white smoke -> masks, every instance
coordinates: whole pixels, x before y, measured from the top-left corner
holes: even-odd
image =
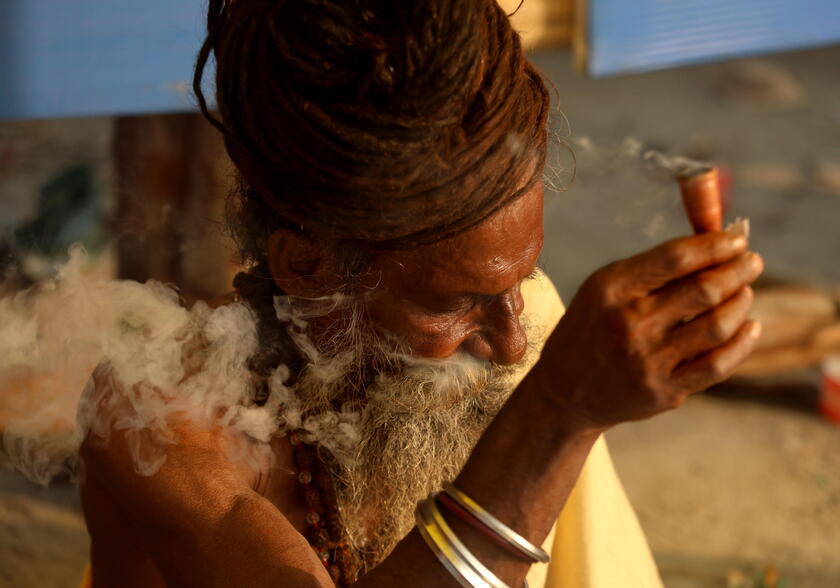
[[[0,410],[4,426],[2,463],[20,470],[31,479],[45,483],[58,474],[73,469],[80,445],[91,429],[106,440],[112,428],[126,432],[138,472],[149,475],[158,469],[165,458],[165,444],[171,441],[168,423],[174,415],[201,423],[217,423],[240,431],[259,445],[267,443],[277,430],[277,407],[286,391],[284,380],[289,374],[282,365],[272,378],[274,391],[263,407],[252,404],[247,361],[258,345],[255,318],[245,305],[236,303],[212,310],[201,301],[188,310],[181,306],[176,291],[162,284],[100,279],[83,276],[85,253],[78,246],[71,251],[70,260],[54,278],[0,301]]]
[[[594,170],[598,173],[603,173],[619,168],[623,168],[636,162],[644,162],[652,171],[661,173],[665,178],[678,177],[708,170],[714,167],[712,163],[698,160],[679,155],[671,155],[649,147],[635,137],[625,137],[618,145],[606,146],[597,145],[587,134],[570,139],[570,143],[577,153],[579,162],[589,171]]]
[[[289,387],[290,369],[281,363],[268,377],[269,398],[260,406],[253,403],[253,378],[247,363],[258,347],[256,318],[245,304],[233,303],[214,309],[199,301],[190,310],[183,307],[175,290],[161,283],[106,279],[84,275],[86,255],[81,247],[72,248],[69,262],[52,278],[0,301],[0,423],[4,424],[0,465],[15,468],[33,480],[45,484],[61,473],[74,473],[80,446],[88,438],[105,443],[114,429],[125,435],[137,472],[150,476],[164,464],[167,444],[176,441],[170,428],[173,420],[188,420],[201,426],[223,426],[242,434],[247,442],[231,448],[233,459],[245,461],[253,468],[266,468],[272,461],[269,443],[273,437],[296,429],[305,441],[319,443],[346,465],[355,460],[361,430],[378,404],[395,401],[382,375],[370,384],[364,406],[355,401],[330,409],[348,374],[357,373],[359,361],[375,340],[353,341],[364,330],[359,313],[349,312],[327,355],[309,339],[308,319],[327,314],[352,301],[340,294],[313,300],[283,297],[275,298],[275,312],[306,361],[306,399]],[[450,401],[429,390],[464,391],[489,368],[485,362],[460,354],[446,360],[427,360],[381,349],[380,359],[405,371],[396,380],[410,376],[418,393],[401,399],[412,410],[429,410],[423,403],[439,408]],[[400,411],[399,401],[389,411]]]

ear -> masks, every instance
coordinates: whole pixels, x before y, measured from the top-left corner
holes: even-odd
[[[288,229],[280,229],[271,234],[268,241],[267,259],[270,272],[277,286],[289,295],[310,298],[324,296],[334,292],[341,286],[341,279],[331,256],[324,245],[301,233]]]

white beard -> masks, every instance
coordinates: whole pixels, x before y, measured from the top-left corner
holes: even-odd
[[[513,386],[508,376],[525,364],[525,360],[513,367],[500,367],[461,353],[441,361],[410,357],[389,339],[371,330],[358,309],[348,305],[347,320],[315,347],[305,334],[305,319],[321,312],[293,310],[286,299],[278,298],[278,316],[297,325],[289,330],[309,361],[295,385],[293,395],[283,401],[286,429],[303,431],[303,439],[329,450],[328,466],[333,478],[338,509],[349,541],[366,568],[377,564],[413,526],[413,510],[418,501],[441,487],[443,481],[454,478],[465,463],[480,436],[512,392]]]

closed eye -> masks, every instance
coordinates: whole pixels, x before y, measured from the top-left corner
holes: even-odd
[[[540,259],[537,263],[534,268],[528,276],[526,276],[525,280],[532,280],[537,279],[541,277],[545,274],[544,267],[542,259]]]
[[[436,315],[459,314],[464,313],[479,305],[491,303],[502,294],[493,295],[487,294],[470,293],[462,296],[457,299],[450,302],[438,305],[427,306],[427,310]],[[545,275],[542,260],[539,260],[531,272],[522,281],[526,281],[538,279]]]

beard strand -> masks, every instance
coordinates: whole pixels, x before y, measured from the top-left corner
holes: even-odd
[[[345,300],[343,318],[314,345],[300,319],[289,332],[309,361],[295,384],[295,400],[304,440],[326,449],[324,463],[333,480],[337,509],[348,541],[365,570],[380,562],[414,525],[413,509],[418,501],[441,488],[443,482],[457,476],[483,432],[515,388],[511,377],[527,363],[527,357],[514,366],[498,366],[460,352],[442,361],[413,357],[395,340],[372,329],[359,305]],[[287,318],[291,307],[278,305],[278,316]],[[317,313],[309,306],[304,315],[309,319]]]

